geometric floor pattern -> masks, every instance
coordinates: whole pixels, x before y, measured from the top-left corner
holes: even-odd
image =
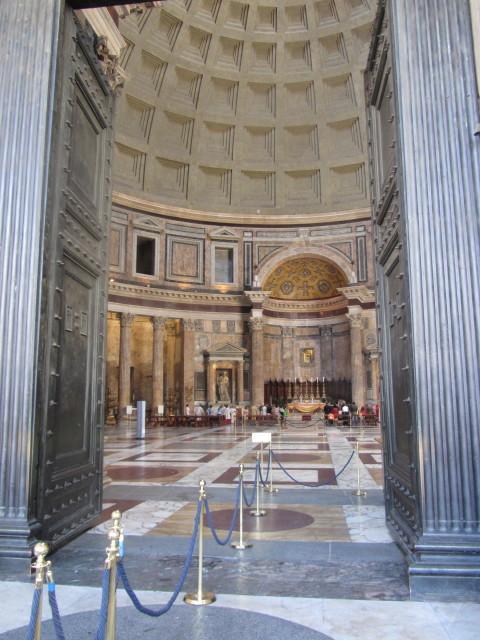
[[[259,445],[252,441],[252,431],[271,431],[274,458],[272,480],[279,493],[261,492],[266,515],[257,519],[244,512],[244,532],[253,547],[245,552],[217,545],[205,528],[204,588],[215,591],[218,600],[208,608],[193,609],[178,599],[173,609],[159,620],[147,618],[133,610],[123,589],[118,590],[120,628],[117,639],[150,638],[212,640],[243,638],[358,640],[366,638],[388,640],[471,640],[478,637],[479,604],[464,602],[410,602],[405,562],[385,526],[381,434],[380,428],[343,428],[291,421],[285,430],[278,427],[148,428],[145,440],[136,440],[132,424],[106,428],[104,506],[96,526],[52,556],[58,599],[69,639],[92,637],[100,600],[100,584],[111,513],[115,509],[122,511],[126,537],[125,563],[133,586],[145,604],[166,603],[180,575],[193,524],[200,480],[205,480],[210,509],[219,537],[224,536],[231,521],[240,464],[245,466],[246,493],[250,495]],[[11,640],[25,637],[32,593],[31,578],[0,567],[0,638]],[[196,557],[183,587],[187,591],[196,589]],[[54,638],[48,607],[44,606],[44,639]],[[353,495],[358,483],[368,494],[359,498]],[[263,470],[267,473],[268,447],[263,452]]]

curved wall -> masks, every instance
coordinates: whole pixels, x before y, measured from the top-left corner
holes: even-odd
[[[263,327],[263,378],[306,378],[351,379],[351,337],[349,312],[353,304],[362,316],[363,328],[362,348],[367,352],[375,348],[376,342],[373,297],[362,298],[372,287],[370,220],[303,227],[280,228],[276,227],[226,226],[177,220],[114,206],[110,248],[109,337],[107,371],[110,406],[118,406],[119,370],[121,362],[121,320],[131,314],[130,340],[132,377],[131,398],[152,398],[155,319],[165,322],[162,344],[163,398],[174,404],[179,412],[187,396],[198,402],[207,402],[207,355],[223,349],[244,350],[244,402],[251,402],[252,335],[249,324],[252,317],[261,318]],[[324,259],[345,276],[347,287],[332,297],[309,300],[281,300],[265,298],[261,288],[278,265],[297,257]],[[155,247],[153,276],[137,273],[136,249],[145,237],[150,239]],[[231,282],[218,282],[218,276],[230,272],[218,269],[216,262],[218,255],[223,261],[226,255],[231,257]],[[368,360],[364,361],[365,394],[373,395],[373,389],[368,391]],[[307,362],[302,355],[305,349],[313,349],[313,357]],[[255,287],[255,273],[259,278],[259,288]]]

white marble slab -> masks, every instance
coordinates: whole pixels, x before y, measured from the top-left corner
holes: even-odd
[[[122,522],[126,536],[140,536],[145,534],[154,528],[160,523],[180,509],[188,503],[179,501],[156,501],[148,500],[123,512],[122,517]],[[110,520],[92,529],[89,533],[98,534],[104,534],[108,532],[111,526]]]
[[[438,603],[350,600],[233,595],[217,593],[217,601],[210,606],[251,611],[294,622],[325,634],[336,640],[477,640],[479,636],[480,604],[466,603]],[[0,618],[0,633],[28,624],[33,588],[31,584],[15,582],[0,582],[0,599],[4,613]],[[87,611],[98,611],[100,605],[101,589],[96,587],[59,586],[56,592],[62,616]],[[137,591],[138,598],[147,605],[166,603],[171,593],[154,591]],[[117,594],[118,606],[129,606],[130,602],[124,590],[118,589]],[[51,615],[48,607],[43,607],[43,619],[50,619]],[[186,606],[182,601],[182,593],[175,604]]]
[[[385,523],[385,507],[360,505],[343,505],[343,509],[348,529],[352,542],[365,543],[390,543],[392,540]]]

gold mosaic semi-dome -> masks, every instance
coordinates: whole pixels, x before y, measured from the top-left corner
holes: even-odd
[[[309,256],[289,260],[276,267],[272,273],[268,276],[263,287],[269,294],[271,298],[283,300],[307,300],[326,299],[338,295],[337,289],[347,285],[347,279],[338,267],[325,260]]]
[[[363,88],[362,72],[365,66],[375,5],[374,0],[241,0],[171,0],[121,21],[120,28],[128,44],[121,60],[128,77],[118,105],[115,145],[115,191],[148,201],[187,209],[264,215],[350,211],[368,207]]]

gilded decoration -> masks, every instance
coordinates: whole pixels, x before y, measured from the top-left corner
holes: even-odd
[[[310,257],[303,257],[289,260],[276,268],[268,277],[263,287],[270,292],[270,298],[289,300],[305,300],[326,299],[338,295],[337,287],[344,287],[347,283],[347,279],[340,269],[331,263],[320,258]]]

